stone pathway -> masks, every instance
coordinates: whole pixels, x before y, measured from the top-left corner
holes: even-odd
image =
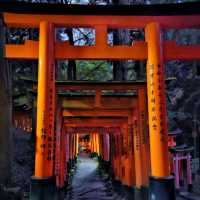
[[[64,200],[129,200],[125,197],[124,197],[116,192],[113,191],[111,182],[105,180],[100,174],[98,168],[98,162],[94,159],[89,158],[85,157],[80,157],[82,158],[78,158],[77,167],[76,171],[73,177],[72,183],[69,187],[67,195]]]
[[[101,175],[100,174],[97,160],[86,157],[79,157],[77,163],[77,167],[73,176],[71,183],[68,187],[68,191],[66,196],[63,200],[134,200],[133,197],[128,196],[127,194],[122,188],[114,189],[112,182],[107,178]],[[177,200],[183,200],[183,198],[177,196]]]
[[[196,194],[187,192],[180,192],[180,195],[183,199],[188,200],[200,200],[200,196]]]

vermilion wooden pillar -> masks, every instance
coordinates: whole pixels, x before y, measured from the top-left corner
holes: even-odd
[[[70,153],[69,146],[69,135],[68,133],[67,135],[65,131],[65,136],[66,146],[65,145],[66,153],[66,167],[67,171],[66,172],[66,177],[65,175],[66,179],[68,174],[69,170],[68,172],[69,168],[69,151]]]
[[[70,140],[71,148],[71,163],[73,163],[74,149],[74,134],[71,134],[71,142]]]
[[[102,139],[103,134],[100,134],[99,137],[99,155],[101,159],[102,159],[104,155],[103,150],[103,142],[102,144],[103,139],[103,137]]]
[[[94,154],[95,151],[95,141],[94,134],[91,134],[92,138],[92,150]]]
[[[76,148],[77,148],[76,144],[77,138],[77,134],[72,135],[74,136],[73,139],[73,159],[77,158],[76,157]]]
[[[130,186],[130,180],[129,182],[130,174],[130,165],[129,161],[130,161],[129,157],[128,146],[128,129],[127,125],[124,125],[123,128],[123,134],[122,132],[123,137],[121,138],[123,138],[122,143],[122,154],[121,159],[122,167],[121,171],[122,169],[122,184],[127,185],[125,186]]]
[[[97,139],[96,134],[95,132],[93,136],[94,138],[94,152],[97,153],[98,153],[97,150],[98,152],[97,147]]]
[[[138,119],[138,123],[139,129],[138,128],[140,140],[141,156],[141,163],[142,169],[141,167],[142,173],[141,185],[142,191],[142,198],[147,198],[148,194],[149,179],[150,171],[150,167],[149,148],[149,138],[147,130],[147,112],[146,107],[147,109],[146,93],[145,88],[140,88],[138,91],[138,111],[137,115]]]
[[[128,124],[126,124],[124,130],[125,133],[124,134],[126,137],[126,142],[124,143],[125,147],[124,158],[124,163],[125,161],[124,168],[125,180],[124,184],[130,187],[133,186],[132,183],[132,172],[130,171],[134,170],[132,168],[132,159],[133,159],[132,155],[133,153],[130,148],[130,141],[131,143],[129,132],[129,128]]]
[[[123,132],[122,132],[118,135],[117,139],[118,137],[118,141],[117,145],[118,144],[116,148],[119,148],[119,154],[117,155],[118,159],[118,166],[117,164],[118,170],[118,174],[120,182],[122,182],[123,176],[122,172],[122,168],[124,163],[122,163],[123,161],[122,157],[123,153]]]
[[[73,161],[73,163],[76,156],[76,134],[73,134],[73,159],[72,157]]]
[[[103,147],[104,161],[109,161],[109,150],[110,152],[109,145],[109,134],[107,133],[106,132],[103,136]]]
[[[134,109],[133,114],[133,122],[134,142],[134,155],[135,175],[135,199],[141,200],[146,199],[147,199],[148,195],[149,175],[150,168],[149,153],[149,142],[147,130],[147,124],[146,107],[147,109],[146,95],[145,88],[139,88],[138,91],[137,107]]]
[[[64,180],[64,186],[66,181],[67,181],[67,157],[66,150],[67,142],[65,132],[63,129],[63,158],[64,162],[63,166],[64,170],[63,169],[64,173],[63,174],[64,178],[63,176]]]
[[[93,148],[93,152],[96,153],[96,146],[95,133],[92,134]]]
[[[93,138],[91,133],[90,135],[90,142],[91,154],[93,151]]]
[[[65,141],[64,132],[62,129],[61,133],[61,137],[60,148],[59,146],[60,150],[60,182],[59,186],[60,188],[64,187],[65,175],[65,164],[66,160],[65,153]]]
[[[119,139],[119,135],[114,135],[115,145],[115,164],[114,162],[115,166],[115,178],[116,180],[120,180],[119,169],[119,164],[120,152]]]
[[[70,166],[71,168],[74,167],[75,161],[76,146],[76,134],[74,133],[72,134],[71,135],[71,155],[70,164],[71,162]]]
[[[96,137],[97,149],[97,153],[99,157],[100,154],[100,146],[99,135],[100,134],[96,133]]]
[[[106,135],[106,133],[105,133],[101,135],[101,151],[103,160],[105,160],[106,154],[105,156],[106,152],[105,141],[104,140],[106,139],[104,139]]]
[[[135,167],[134,152],[133,133],[134,135],[133,126],[133,119],[132,121],[133,117],[131,115],[128,119],[128,133],[129,141],[128,150],[130,162],[130,183],[131,187],[134,187],[135,185],[135,181],[136,183],[135,178],[136,174],[135,173]]]
[[[70,133],[69,136],[69,159],[70,165],[71,167],[72,153],[72,148],[73,150],[72,145],[72,138],[73,134]]]
[[[112,138],[113,136],[113,166],[114,176],[116,180],[119,180],[119,171],[118,173],[119,169],[118,171],[119,167],[119,150],[120,146],[119,148],[118,137],[120,137],[116,134],[113,134]]]
[[[121,183],[124,184],[125,180],[125,152],[124,154],[125,150],[124,145],[125,138],[124,131],[122,131],[121,135],[120,133],[119,142],[120,149],[119,160],[119,175]]]
[[[58,102],[57,110],[56,123],[56,149],[55,154],[56,152],[55,157],[55,169],[56,181],[56,185],[57,187],[61,187],[61,177],[62,177],[61,173],[62,157],[61,159],[62,155],[61,157],[62,151],[62,136],[63,138],[62,134],[63,136],[62,129],[62,117],[61,104],[62,103]]]
[[[111,137],[109,133],[105,133],[104,137],[103,138],[104,154],[104,167],[107,173],[109,173],[111,168],[111,154],[110,156],[111,152],[111,148],[110,150],[111,146],[111,141],[110,137]]]
[[[145,35],[148,46],[147,78],[148,105],[149,122],[150,142],[151,171],[150,186],[150,200],[158,199],[162,199],[171,200],[175,199],[174,185],[174,181],[173,177],[170,177],[170,172],[168,152],[167,124],[167,120],[166,101],[165,92],[164,69],[163,52],[161,35],[160,24],[152,22],[146,26],[145,31]]]
[[[110,150],[109,156],[111,168],[110,172],[112,177],[114,176],[114,159],[115,155],[114,142],[114,137],[111,133],[109,136],[109,140]]]
[[[78,156],[79,150],[79,134],[77,134],[76,141],[76,156]]]
[[[134,110],[133,117],[133,133],[134,149],[135,173],[135,184],[136,190],[137,190],[141,189],[142,185],[142,167],[143,169],[142,162],[141,145],[141,139],[139,129],[138,111]]]
[[[115,166],[116,155],[115,142],[115,137],[112,133],[111,138],[111,159],[112,165],[111,163],[112,167],[112,174],[114,177],[116,173]]]
[[[36,141],[35,168],[35,174],[33,178],[32,178],[30,199],[52,199],[54,194],[55,180],[54,181],[53,164],[54,163],[53,156],[54,130],[54,124],[55,102],[55,85],[54,46],[54,29],[53,24],[46,21],[40,22],[39,39],[39,56],[38,79],[38,86],[37,109],[37,118]]]
[[[70,170],[73,164],[73,134],[70,133],[69,136],[69,170]]]
[[[105,133],[100,136],[101,138],[101,154],[103,159],[105,159],[105,150],[106,150],[104,142],[105,134],[107,133]]]

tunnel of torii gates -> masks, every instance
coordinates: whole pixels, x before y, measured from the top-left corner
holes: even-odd
[[[102,158],[110,161],[116,179],[120,180],[123,184],[133,187],[139,191],[143,188],[149,188],[149,199],[154,200],[171,200],[175,199],[173,178],[170,174],[167,139],[167,128],[164,71],[164,62],[170,60],[192,60],[200,58],[200,46],[196,45],[186,46],[178,46],[175,41],[165,41],[162,37],[162,29],[176,29],[200,27],[200,16],[199,3],[194,3],[174,5],[132,6],[99,6],[31,4],[18,2],[20,3],[0,3],[0,9],[6,27],[22,27],[39,28],[39,41],[27,41],[23,44],[5,44],[5,59],[38,59],[37,119],[35,165],[35,173],[31,181],[31,190],[30,199],[53,199],[55,188],[55,177],[57,177],[57,187],[62,187],[66,176],[64,165],[68,159],[74,159],[77,154],[77,139],[79,134],[86,131],[93,135],[93,151],[97,151]],[[92,84],[82,83],[59,85],[55,85],[55,61],[60,59],[74,59],[139,60],[146,60],[147,84],[145,85],[134,83],[126,84],[120,83]],[[72,46],[67,42],[56,42],[55,37],[55,31],[56,27],[89,27],[95,29],[95,46]],[[141,28],[145,30],[145,41],[136,41],[130,46],[107,46],[107,28]],[[64,100],[57,98],[56,92],[61,88],[71,90],[96,90],[94,105],[89,105],[92,101],[84,97],[78,97],[78,103],[72,98],[76,106],[70,108],[69,98]],[[113,96],[112,101],[100,94],[105,89],[112,90],[135,90],[137,95],[133,97],[118,98]],[[108,145],[112,150],[108,155]],[[55,153],[54,157],[54,144],[56,140]],[[111,138],[107,144],[107,138]],[[66,103],[66,108],[62,105]]]

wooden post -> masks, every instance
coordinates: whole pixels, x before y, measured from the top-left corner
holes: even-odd
[[[132,158],[131,154],[132,152],[129,145],[130,145],[129,128],[128,124],[127,124],[125,125],[124,126],[124,131],[123,135],[127,138],[126,139],[124,142],[124,151],[125,149],[124,153],[123,158],[124,156],[124,184],[127,186],[131,187],[131,178],[132,178],[131,176],[132,164],[131,160]]]
[[[149,139],[147,131],[147,115],[146,117],[147,112],[146,107],[147,109],[146,94],[145,90],[146,89],[142,88],[138,90],[138,110],[139,108],[138,117],[139,127],[139,131],[141,142],[141,153],[142,171],[142,186],[146,188],[148,187],[149,183],[150,168],[149,147]]]
[[[100,134],[96,133],[96,137],[97,149],[97,153],[99,157],[100,155],[100,146],[99,135]]]
[[[114,134],[112,134],[111,139],[111,150],[112,164],[112,168],[114,177],[116,177],[116,153],[117,155],[116,150],[117,152],[116,145],[116,135]]]
[[[94,104],[95,108],[100,108],[101,106],[101,90],[96,90],[95,97],[95,106]]]
[[[94,148],[94,153],[97,153],[97,144],[96,137],[96,133],[93,134]]]
[[[117,155],[118,161],[117,165],[118,169],[118,176],[120,181],[122,182],[122,167],[124,163],[122,163],[123,148],[123,132],[122,132],[117,136],[117,140],[118,140],[116,148],[119,148],[119,153]]]
[[[120,176],[119,178],[119,160],[120,154],[119,156],[120,152],[119,154],[120,150],[120,147],[118,141],[119,135],[115,134],[117,135],[114,134],[113,136],[114,142],[114,146],[113,144],[114,150],[114,154],[113,159],[114,157],[113,161],[114,169],[115,180],[119,180]]]
[[[128,127],[129,143],[129,148],[128,153],[129,151],[130,165],[130,171],[131,169],[130,178],[130,184],[131,186],[135,186],[136,182],[135,179],[136,175],[135,168],[134,150],[134,143],[133,138],[134,140],[133,135],[134,134],[133,127],[133,122],[132,118],[133,120],[132,114],[130,117],[129,115],[128,122]]]
[[[111,147],[110,140],[111,142],[109,133],[105,133],[102,138],[103,150],[104,167],[107,173],[109,173],[111,161],[110,163],[111,160],[110,159],[110,145]]]
[[[61,159],[61,155],[62,149],[61,150],[62,144],[62,114],[60,102],[58,103],[58,107],[56,119],[56,149],[55,154],[56,152],[55,157],[55,168],[56,182],[56,186],[59,187],[60,187],[61,183],[61,163],[62,163]]]
[[[139,111],[134,111],[133,116],[133,134],[134,148],[134,152],[135,168],[135,176],[136,174],[135,181],[135,186],[137,190],[141,189],[142,183],[142,167],[142,162],[141,155],[142,157],[141,150],[141,140],[139,130],[138,112]]]
[[[60,150],[60,173],[59,171],[60,175],[60,181],[59,188],[63,188],[64,187],[64,183],[65,177],[64,178],[65,174],[65,144],[64,135],[64,131],[62,127],[61,135],[60,139],[61,137],[60,148],[59,146]]]
[[[166,200],[171,200],[175,199],[174,186],[174,182],[173,177],[170,177],[169,157],[168,157],[167,118],[166,102],[165,91],[164,68],[163,53],[161,36],[161,32],[159,24],[153,22],[146,25],[145,31],[145,35],[148,47],[147,75],[147,81],[148,103],[149,124],[150,140],[150,148],[151,168],[150,189],[150,199],[162,199],[164,196]]]
[[[54,46],[54,29],[53,24],[46,21],[40,22],[39,45],[39,58],[38,81],[38,88],[37,111],[37,117],[36,140],[36,144],[35,167],[35,175],[32,179],[31,192],[31,199],[52,199],[53,197],[55,181],[53,177],[53,156],[54,134],[54,124],[55,102],[55,85]]]
[[[76,141],[76,156],[78,156],[79,150],[79,134],[77,134]]]
[[[90,135],[90,144],[91,154],[93,151],[93,138],[91,133]]]
[[[69,172],[69,168],[70,154],[70,150],[69,139],[69,135],[68,133],[67,135],[65,131],[66,142],[66,155],[67,169],[67,175]]]
[[[109,161],[109,134],[107,133],[106,132],[103,136],[103,147],[104,161]]]
[[[73,158],[75,161],[76,155],[76,145],[77,137],[77,133],[75,133],[73,139],[74,137],[73,144],[74,144],[73,148],[74,152],[73,150],[74,154],[73,152]]]
[[[73,134],[73,140],[72,138],[73,144],[73,155],[72,153],[73,164],[74,164],[76,153],[76,134]]]

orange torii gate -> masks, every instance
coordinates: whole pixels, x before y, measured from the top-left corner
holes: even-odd
[[[150,147],[151,173],[149,188],[150,192],[149,199],[175,199],[174,190],[174,180],[170,175],[168,159],[166,109],[164,74],[164,61],[175,59],[185,60],[200,59],[200,45],[182,46],[178,45],[173,41],[163,41],[161,35],[162,29],[171,28],[187,28],[198,27],[200,24],[200,19],[199,2],[195,3],[175,5],[131,6],[96,6],[66,5],[56,5],[19,3],[8,3],[5,1],[0,3],[0,10],[3,14],[4,23],[9,27],[39,27],[39,42],[33,41],[28,41],[21,45],[13,45],[9,44],[5,46],[5,57],[9,59],[39,59],[38,90],[37,119],[37,130],[35,174],[32,180],[31,199],[52,199],[54,190],[53,155],[53,151],[55,100],[55,72],[54,68],[55,60],[60,59],[106,59],[110,60],[117,59],[126,59],[147,60],[147,83]],[[96,41],[94,46],[71,46],[68,42],[60,43],[55,41],[55,28],[64,26],[69,27],[91,27],[95,29],[95,39]],[[113,46],[111,47],[107,45],[107,28],[145,28],[145,42],[136,42],[131,46]]]

